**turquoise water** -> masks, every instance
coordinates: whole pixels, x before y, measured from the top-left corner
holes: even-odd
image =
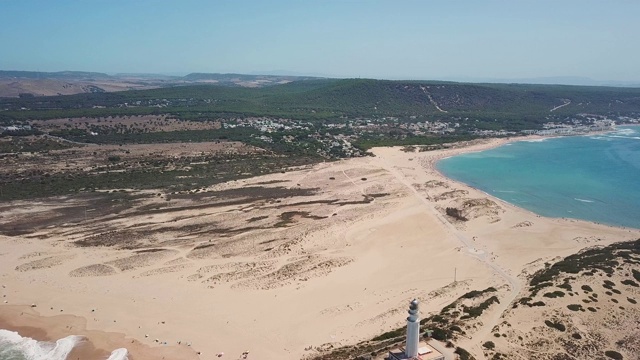
[[[521,141],[482,152],[466,154],[441,160],[437,165],[438,170],[448,177],[463,182],[508,202],[541,215],[551,217],[568,217],[619,226],[640,228],[640,126],[624,126],[603,135],[553,138],[533,142]]]

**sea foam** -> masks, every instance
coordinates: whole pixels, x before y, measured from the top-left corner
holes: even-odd
[[[108,356],[107,360],[128,360],[128,353],[127,349],[123,348],[121,348],[113,351],[109,357]]]
[[[0,329],[0,360],[8,357],[11,359],[18,358],[22,358],[26,360],[66,360],[72,349],[85,340],[84,336],[71,335],[53,342],[40,341],[27,337],[23,337],[16,332]],[[113,351],[106,360],[128,360],[128,350],[121,348]]]
[[[0,354],[19,353],[27,360],[65,360],[74,347],[81,342],[84,338],[80,336],[72,335],[58,340],[54,343],[50,342],[38,341],[31,338],[21,336],[16,332],[4,330],[0,330]]]

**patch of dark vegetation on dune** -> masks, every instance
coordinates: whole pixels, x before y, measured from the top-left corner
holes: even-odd
[[[247,222],[255,222],[261,220],[266,219],[270,216],[266,215],[263,215],[265,216],[258,216],[247,219]]]
[[[320,216],[312,215],[308,212],[304,211],[291,211],[282,213],[278,216],[280,220],[272,226],[277,227],[285,227],[290,224],[294,223],[296,217],[318,220],[328,218],[325,216]]]
[[[75,147],[81,147],[84,145],[75,144],[41,136],[39,137],[24,137],[17,136],[13,137],[9,137],[0,142],[0,154],[12,153],[37,152],[48,152],[54,150],[60,150]]]
[[[90,236],[83,239],[74,241],[73,244],[79,247],[114,247],[120,249],[137,249],[147,247],[142,240],[143,238],[147,238],[149,234],[144,232],[132,231],[122,230],[124,231],[110,231]]]
[[[459,355],[458,356],[460,360],[475,360],[475,358],[466,350],[460,347],[456,347],[455,351],[454,352]]]
[[[74,277],[100,276],[107,276],[112,275],[117,273],[113,267],[107,265],[101,264],[93,264],[72,270],[69,274],[69,276]]]
[[[604,247],[589,248],[578,253],[567,257],[551,265],[547,265],[544,269],[540,270],[534,274],[530,280],[530,286],[535,286],[541,283],[552,281],[559,275],[564,273],[577,274],[583,271],[601,271],[607,274],[613,274],[616,267],[620,265],[620,260],[624,260],[636,264],[640,264],[640,260],[636,257],[640,254],[640,239],[637,240],[617,243]]]
[[[358,200],[337,202],[334,204],[341,206],[349,205],[368,204],[374,201],[374,197],[373,197],[369,195],[361,195],[363,196],[363,200]]]
[[[270,240],[266,240],[259,243],[260,244],[267,244],[275,242],[281,239],[272,239]]]
[[[498,290],[493,287],[489,287],[489,288],[482,290],[474,290],[467,293],[461,296],[461,298],[468,299],[472,299],[480,296],[487,293],[491,292],[495,292]]]
[[[8,229],[4,229],[0,230],[0,234],[7,236],[22,236],[27,235],[32,233],[36,230],[34,228],[33,230],[27,229],[21,229],[14,226]]]
[[[390,193],[371,193],[373,194],[368,194],[368,196],[375,198],[385,197],[391,195]]]
[[[133,252],[140,254],[138,253],[152,253],[157,252],[166,251],[166,249],[160,248],[149,248],[151,249],[147,249],[137,250]]]
[[[584,310],[580,304],[570,304],[566,306],[568,307],[567,308],[572,311],[584,311]]]
[[[221,190],[200,192],[196,193],[187,192],[171,194],[172,199],[208,200],[216,200],[214,199],[226,200],[242,198],[248,198],[253,201],[277,199],[296,197],[305,197],[315,195],[319,190],[315,188],[307,188],[293,187],[295,188],[280,187],[246,186]]]
[[[170,204],[166,203],[152,203],[154,204],[149,204],[136,207],[135,210],[136,212],[143,213],[149,211],[159,210],[170,206]]]
[[[26,160],[14,158],[5,168],[12,171],[0,171],[0,185],[4,189],[0,196],[0,201],[16,200],[85,194],[91,194],[98,190],[112,191],[124,188],[139,190],[154,189],[161,193],[177,195],[177,193],[185,197],[196,195],[207,198],[207,192],[203,190],[215,184],[276,172],[281,169],[316,163],[319,158],[303,156],[284,156],[276,154],[267,154],[257,150],[249,154],[229,154],[219,153],[177,157],[160,154],[130,155],[122,156],[121,161],[113,162],[106,157],[100,161],[93,159],[87,160],[89,166],[72,165],[62,168],[52,165],[57,162],[75,164],[75,160],[68,154],[52,154],[40,155],[25,167],[20,164]],[[34,162],[39,159],[46,164],[40,169],[36,168]]]
[[[519,299],[513,306],[524,305],[533,306],[532,302],[539,291],[547,287],[556,286],[567,291],[572,296],[577,293],[573,293],[572,281],[576,280],[576,276],[565,276],[569,274],[578,274],[582,276],[594,276],[599,272],[610,277],[618,269],[622,263],[633,264],[640,264],[640,239],[617,243],[602,247],[592,247],[566,257],[552,264],[546,263],[544,268],[534,273],[529,279],[529,290],[530,294]],[[615,283],[609,280],[604,280],[602,287],[612,290],[604,292],[609,295],[620,292],[615,288]],[[557,290],[543,294],[548,298],[564,297],[565,293]],[[593,293],[593,288],[588,285],[581,285],[581,289],[585,294]],[[589,300],[583,299],[584,303],[597,302],[597,294],[589,295]],[[622,280],[623,285],[633,286],[633,280]],[[559,278],[563,280],[557,284]],[[631,272],[635,275],[634,268]]]
[[[51,210],[47,211],[41,211],[35,214],[31,213],[15,217],[12,221],[4,222],[0,222],[0,234],[8,236],[14,236],[30,234],[39,230],[54,226],[60,226],[64,224],[70,224],[86,222],[92,222],[97,218],[101,218],[108,215],[120,213],[133,207],[142,199],[149,197],[144,194],[119,193],[85,194],[80,194],[73,197],[53,198],[43,202],[44,205],[50,205]],[[17,205],[10,205],[2,208],[10,209]]]
[[[201,244],[194,247],[193,250],[198,250],[207,248],[216,246],[216,244],[214,243],[204,243],[206,244]]]
[[[463,306],[463,310],[466,314],[459,319],[463,320],[466,319],[470,319],[478,317],[487,309],[494,303],[500,303],[500,302],[497,296],[492,296],[478,305],[469,307]]]
[[[622,284],[634,287],[639,287],[640,285],[634,281],[629,279],[626,279],[621,281]]]
[[[542,296],[549,298],[565,297],[565,293],[561,291],[554,291],[552,292],[546,293]]]
[[[605,352],[605,356],[607,356],[609,358],[616,360],[623,360],[623,355],[616,351],[610,350],[606,351]]]
[[[250,227],[236,228],[227,228],[219,227],[207,228],[203,228],[199,231],[186,234],[187,236],[202,235],[215,235],[223,237],[233,236],[237,235],[254,230],[264,229],[266,228],[254,226],[248,226]]]
[[[566,330],[566,326],[560,322],[558,321],[545,320],[545,325],[547,325],[547,326],[563,332]]]
[[[463,217],[462,211],[456,208],[451,207],[447,207],[445,211],[446,215],[460,221],[468,221],[468,220],[464,215]]]
[[[330,199],[332,200],[314,200],[285,204],[274,206],[274,208],[280,208],[298,206],[310,205],[323,204],[335,204],[340,200],[334,199]]]
[[[276,179],[272,180],[259,182],[253,183],[256,185],[268,185],[273,184],[290,182],[290,180],[275,180]]]

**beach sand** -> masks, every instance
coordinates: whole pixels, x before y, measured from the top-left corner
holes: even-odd
[[[501,304],[463,346],[476,350],[525,283],[524,275],[553,259],[575,253],[582,248],[639,238],[639,230],[616,228],[577,220],[543,218],[440,175],[433,165],[441,158],[497,146],[511,140],[494,138],[446,150],[404,152],[398,147],[372,149],[375,157],[347,159],[219,185],[195,194],[156,194],[152,192],[129,192],[139,196],[113,214],[102,201],[102,211],[80,211],[94,206],[95,198],[64,198],[12,203],[1,208],[0,214],[0,282],[0,297],[0,326],[39,338],[55,339],[69,335],[85,335],[90,342],[81,359],[102,358],[115,348],[126,347],[134,360],[155,359],[209,359],[221,352],[233,359],[250,350],[249,358],[269,359],[310,357],[330,348],[370,338],[404,324],[406,304],[415,297],[421,300],[423,318],[469,290],[500,287]],[[445,207],[462,207],[470,221],[457,222],[444,214]]]

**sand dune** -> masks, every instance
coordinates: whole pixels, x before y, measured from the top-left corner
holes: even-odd
[[[60,321],[46,320],[63,312],[84,319],[87,326],[49,333],[55,337],[63,333],[85,335],[100,349],[129,348],[134,359],[181,358],[211,358],[221,350],[235,358],[248,349],[252,358],[271,359],[313,357],[324,349],[368,339],[403,323],[405,303],[414,298],[423,300],[423,313],[435,312],[469,290],[497,287],[501,302],[464,345],[475,354],[482,354],[481,343],[500,319],[500,314],[518,297],[523,271],[533,269],[556,257],[567,255],[594,244],[606,244],[640,236],[637,230],[613,228],[575,220],[542,218],[440,175],[432,166],[439,158],[498,145],[506,140],[493,140],[452,149],[410,153],[397,148],[374,148],[375,156],[332,162],[280,173],[216,185],[197,194],[165,194],[161,200],[152,192],[125,192],[123,196],[135,196],[135,200],[120,206],[117,214],[106,211],[90,214],[86,219],[64,208],[83,209],[95,200],[82,198],[44,199],[37,202],[17,202],[3,211],[0,226],[27,224],[32,218],[47,226],[21,227],[19,234],[1,236],[0,281],[5,287],[0,290],[7,304],[0,308],[0,317],[13,326],[26,323],[12,305],[38,305],[30,311],[33,326],[49,328]],[[469,220],[459,224],[442,210],[452,206],[460,208]]]

